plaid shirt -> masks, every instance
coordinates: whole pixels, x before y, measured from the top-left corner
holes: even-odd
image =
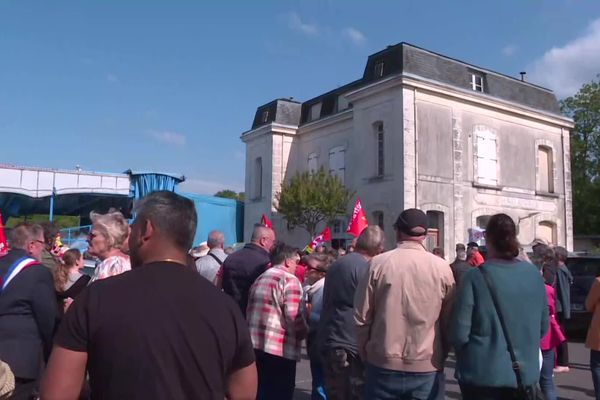
[[[270,354],[293,360],[300,360],[301,343],[307,332],[307,326],[301,311],[301,303],[303,291],[300,282],[294,275],[289,273],[281,266],[276,266],[267,270],[255,281],[250,290],[247,312],[247,318],[254,348]]]

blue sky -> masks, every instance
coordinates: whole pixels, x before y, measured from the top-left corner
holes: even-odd
[[[244,189],[244,145],[238,137],[250,128],[256,107],[281,96],[305,100],[361,77],[368,55],[398,42],[405,41],[480,66],[518,77],[519,71],[528,70],[527,79],[554,89],[561,96],[572,95],[581,84],[600,74],[600,1],[594,0],[413,1],[284,1],[55,1],[0,0],[0,163],[71,169],[78,165],[87,170],[121,172],[127,169],[151,169],[184,174],[189,179],[183,187],[191,191],[211,194],[222,188]]]

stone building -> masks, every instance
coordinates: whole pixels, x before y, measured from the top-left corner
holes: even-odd
[[[556,97],[550,90],[405,43],[400,43],[369,56],[362,78],[302,103],[286,99],[278,99],[257,108],[251,129],[240,136],[246,145],[246,172],[245,239],[263,213],[270,214],[281,239],[304,246],[309,234],[297,228],[291,231],[273,207],[274,197],[282,182],[298,172],[323,167],[339,177],[360,198],[371,224],[378,223],[385,230],[389,248],[394,245],[393,222],[403,208],[417,207],[427,212],[430,222],[428,247],[441,246],[451,258],[455,243],[468,241],[470,228],[485,227],[489,216],[502,211],[509,214],[518,225],[520,242],[529,243],[537,236],[571,249],[573,244],[569,136],[573,121],[561,115]],[[348,217],[344,217],[333,227],[336,244],[350,237],[344,233]],[[354,202],[347,207],[349,215]]]

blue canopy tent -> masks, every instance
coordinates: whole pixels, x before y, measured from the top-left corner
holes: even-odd
[[[215,229],[222,231],[225,237],[225,241],[227,246],[243,241],[243,203],[239,201],[211,196],[186,193],[179,193],[192,200],[195,204],[198,215],[198,225],[194,241],[194,246],[207,240],[208,233]]]
[[[89,211],[105,212],[112,208],[120,210],[126,217],[130,217],[132,202],[157,190],[177,191],[177,185],[186,179],[181,175],[148,171],[135,171],[129,170],[122,174],[89,172],[80,170],[60,170],[31,167],[19,167],[0,164],[0,209],[5,223],[9,217],[37,214],[59,215],[75,215],[80,217],[80,226],[64,229],[63,237],[68,245],[77,240],[89,229]],[[243,204],[234,200],[184,193],[180,193],[194,201],[199,217],[199,221],[194,244],[205,241],[210,230],[218,229],[224,232],[227,244],[234,244],[243,238]]]
[[[132,195],[133,199],[139,199],[155,191],[172,191],[174,192],[177,185],[185,180],[185,177],[182,175],[163,173],[144,171],[136,171],[128,170],[124,172],[130,176]]]

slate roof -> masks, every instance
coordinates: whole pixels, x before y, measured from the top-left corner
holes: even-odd
[[[511,102],[550,114],[561,115],[559,103],[551,90],[509,76],[476,66],[403,42],[369,55],[362,78],[302,103],[289,99],[278,99],[259,107],[255,115],[252,129],[268,123],[274,122],[290,125],[299,125],[313,121],[309,118],[312,105],[322,103],[319,119],[342,111],[338,106],[339,96],[387,77],[399,74],[411,75],[465,90],[481,95]],[[483,93],[472,90],[471,77],[473,73],[483,77]],[[380,69],[383,62],[383,71]]]

